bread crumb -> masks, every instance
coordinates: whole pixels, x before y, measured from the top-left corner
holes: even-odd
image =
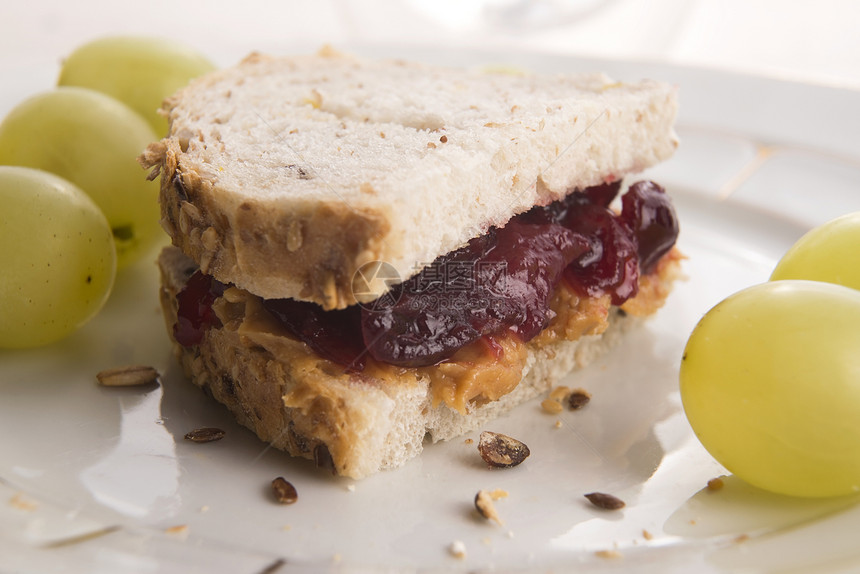
[[[21,493],[17,493],[9,499],[9,505],[18,510],[25,511],[33,511],[37,509],[38,505],[36,502],[27,498]]]
[[[474,443],[474,440],[471,438],[466,438],[464,442],[466,445],[470,445]]]
[[[649,541],[653,539],[653,535],[647,530],[643,529],[642,531],[642,535],[645,540],[649,540]]]
[[[707,489],[710,491],[716,491],[722,489],[724,485],[724,483],[721,477],[717,477],[712,479],[707,482]]]
[[[199,512],[203,513],[208,512],[210,508],[208,505],[203,505],[199,510]]]
[[[562,428],[563,424],[561,420],[556,420],[554,427],[557,428]]]
[[[183,539],[187,538],[189,531],[188,525],[179,525],[168,527],[165,531],[167,534],[179,537]]]
[[[454,557],[458,559],[465,559],[466,555],[466,549],[465,545],[462,541],[456,540],[450,544],[448,548],[450,554]]]
[[[503,498],[507,498],[510,494],[508,492],[502,489],[495,489],[489,493],[490,497],[495,501]]]
[[[595,555],[601,558],[608,559],[619,559],[624,557],[618,550],[610,549],[612,550],[599,550],[595,552]]]
[[[514,534],[513,531],[509,530],[508,532],[507,530],[506,536],[510,539],[514,538]]]
[[[484,545],[490,546],[492,543],[492,539],[489,537],[485,537],[481,539],[481,540]]]
[[[428,142],[427,147],[431,149],[436,149],[436,144],[432,142]]]
[[[350,484],[345,488],[350,492],[354,492],[356,491],[356,487],[354,484]]]
[[[744,533],[737,536],[734,540],[735,543],[741,543],[745,542],[750,539],[749,535]]]
[[[283,531],[290,531],[292,528],[292,526],[290,525],[285,525],[280,529]]]

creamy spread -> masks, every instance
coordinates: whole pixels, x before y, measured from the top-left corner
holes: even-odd
[[[554,316],[545,330],[528,343],[523,343],[511,334],[483,338],[461,349],[451,358],[429,367],[403,367],[376,362],[370,359],[362,373],[349,373],[340,365],[320,357],[307,346],[288,333],[280,323],[263,308],[261,299],[241,289],[230,287],[212,305],[225,330],[236,331],[244,345],[261,347],[270,353],[297,375],[292,380],[301,381],[282,398],[286,406],[301,409],[305,415],[330,406],[323,403],[337,400],[337,393],[326,394],[325,387],[333,380],[352,385],[429,385],[432,406],[443,404],[464,414],[473,407],[500,398],[513,390],[521,379],[531,349],[538,349],[560,340],[574,341],[584,336],[601,334],[608,326],[611,305],[609,296],[591,297],[580,296],[562,282],[554,294],[550,308]],[[680,252],[674,249],[663,257],[650,274],[640,277],[639,293],[619,307],[626,313],[636,316],[648,316],[662,306],[668,294],[671,282],[679,273]],[[337,433],[336,423],[327,433]]]

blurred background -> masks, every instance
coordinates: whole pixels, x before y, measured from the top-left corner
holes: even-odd
[[[857,32],[860,4],[855,0],[493,0],[248,0],[226,3],[197,0],[151,0],[133,3],[113,0],[38,0],[24,4],[15,0],[0,0],[0,63],[3,67],[3,100],[17,99],[16,86],[54,80],[59,59],[81,42],[104,34],[137,33],[175,36],[202,50],[221,64],[232,63],[251,49],[278,53],[312,49],[321,44],[384,44],[393,53],[414,46],[495,50],[522,50],[630,61],[649,61],[728,70],[860,89],[860,36]]]

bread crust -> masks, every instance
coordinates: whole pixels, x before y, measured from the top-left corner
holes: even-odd
[[[601,75],[573,76],[504,75],[445,69],[411,63],[365,61],[329,50],[313,56],[282,58],[253,55],[237,66],[199,79],[167,101],[165,111],[171,121],[168,137],[150,146],[140,160],[161,176],[162,224],[176,245],[214,277],[266,298],[288,297],[317,303],[330,310],[357,303],[352,286],[357,271],[365,264],[384,260],[404,279],[419,272],[422,266],[535,205],[549,203],[576,189],[615,180],[668,158],[677,146],[673,125],[677,109],[676,88],[651,81],[621,85]],[[261,97],[274,91],[282,98]]]
[[[493,401],[469,403],[466,413],[434,399],[430,380],[418,369],[398,369],[396,377],[362,373],[345,374],[343,369],[317,356],[303,343],[286,334],[277,324],[269,323],[245,302],[236,316],[230,308],[219,309],[224,327],[208,329],[201,344],[186,348],[174,341],[174,350],[190,380],[228,408],[238,420],[265,441],[293,455],[308,458],[342,476],[361,478],[382,470],[396,468],[420,453],[427,436],[432,442],[449,439],[475,429],[525,401],[544,393],[572,370],[583,367],[617,343],[623,333],[644,318],[612,307],[607,316],[605,328],[572,340],[557,337],[537,339],[525,346],[526,359],[522,364],[522,377],[512,390]],[[169,331],[176,322],[176,295],[197,265],[175,248],[166,248],[158,260],[162,278],[161,301]],[[648,276],[643,291],[650,302],[637,308],[644,316],[652,313],[661,305],[679,271],[677,251],[667,254],[658,272]]]
[[[272,293],[317,303],[328,309],[345,307],[356,302],[352,288],[353,275],[363,264],[385,260],[382,240],[389,232],[390,226],[385,214],[368,209],[350,209],[336,203],[324,203],[290,208],[280,213],[273,213],[277,208],[249,197],[237,205],[220,200],[222,195],[212,182],[192,169],[180,168],[181,149],[178,141],[169,138],[149,147],[144,155],[146,165],[155,166],[161,176],[160,197],[162,216],[161,224],[176,246],[198,263],[203,271],[225,281],[244,286],[253,292]]]

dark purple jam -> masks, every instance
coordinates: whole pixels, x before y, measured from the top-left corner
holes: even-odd
[[[651,181],[641,181],[632,185],[622,197],[622,208],[621,219],[631,232],[636,242],[640,269],[643,274],[649,274],[661,257],[671,250],[679,233],[678,221],[674,210],[663,188]]]
[[[220,327],[221,323],[211,306],[215,300],[222,295],[225,287],[222,283],[209,276],[197,271],[189,279],[184,287],[177,296],[178,303],[177,322],[173,328],[173,334],[176,341],[186,347],[196,345],[201,342],[206,331],[212,327]]]
[[[609,295],[616,306],[637,294],[639,274],[652,271],[657,261],[674,246],[679,226],[671,202],[661,187],[648,181],[633,184],[622,198],[620,215],[608,208],[619,192],[620,181],[570,193],[565,199],[529,211],[429,264],[421,273],[398,285],[382,304],[329,312],[314,304],[288,300],[266,300],[263,305],[293,334],[322,356],[356,372],[363,370],[368,355],[379,362],[408,367],[433,365],[448,358],[468,343],[508,333],[526,342],[542,331],[553,317],[550,302],[559,282],[564,281],[576,292],[589,296]],[[209,287],[195,275],[180,295],[180,318],[174,331],[182,334],[182,345],[199,344],[203,330],[217,323],[210,305],[224,287],[212,279]]]
[[[583,237],[556,223],[530,224],[513,219],[505,227],[493,230],[459,250],[438,259],[420,274],[402,283],[393,298],[397,303],[362,314],[362,334],[369,353],[375,360],[402,366],[421,366],[436,363],[449,357],[458,349],[482,337],[510,331],[525,342],[540,333],[551,318],[549,308],[550,300],[565,268],[589,249],[589,244]]]
[[[264,308],[277,318],[291,334],[303,341],[322,357],[346,367],[351,371],[363,371],[366,361],[365,346],[361,337],[361,309],[358,305],[341,310],[323,311],[321,307],[313,303],[287,299],[273,299],[263,301]]]

